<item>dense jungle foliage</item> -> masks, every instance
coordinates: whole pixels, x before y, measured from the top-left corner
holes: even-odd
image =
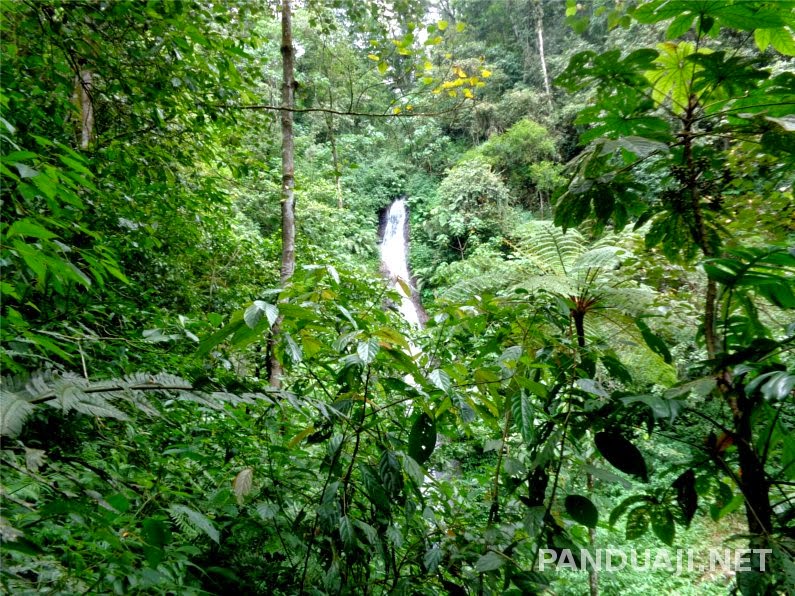
[[[0,182],[1,218],[0,423],[0,583],[8,594],[643,594],[795,594],[795,1],[787,0],[219,0],[0,0]],[[584,549],[692,550],[704,562],[710,549],[761,549],[741,568],[588,570],[539,565],[545,556]],[[392,200],[405,196],[410,207],[410,279],[389,284],[379,270],[379,224]],[[421,296],[428,324],[414,328],[395,309],[402,288]]]

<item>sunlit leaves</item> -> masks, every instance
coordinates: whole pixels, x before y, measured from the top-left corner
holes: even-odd
[[[677,44],[669,42],[658,45],[659,55],[655,60],[656,69],[647,71],[646,75],[652,85],[652,97],[659,105],[670,95],[674,111],[681,113],[687,108],[692,85],[696,72],[697,66],[686,58],[697,51],[693,43],[683,41]]]
[[[279,312],[276,306],[257,299],[244,311],[243,318],[246,324],[249,328],[254,329],[257,325],[263,316],[265,316],[270,326],[274,324],[278,317]]]

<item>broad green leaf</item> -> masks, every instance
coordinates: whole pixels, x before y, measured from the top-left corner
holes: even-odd
[[[380,347],[378,339],[374,338],[370,338],[359,342],[357,348],[357,353],[362,362],[367,365],[373,362],[378,352]]]
[[[428,376],[428,380],[435,386],[444,392],[448,392],[452,386],[452,382],[448,373],[441,369],[437,368],[432,371]]]
[[[648,71],[646,75],[653,87],[652,96],[656,103],[661,104],[670,96],[673,104],[673,110],[678,113],[683,113],[688,104],[697,67],[692,61],[685,59],[697,50],[692,43],[683,41],[679,43],[667,42],[657,45],[660,52],[659,56],[655,61],[658,69]]]
[[[45,228],[29,218],[24,218],[14,222],[9,228],[7,232],[7,237],[20,236],[31,237],[46,240],[59,237],[58,235]]]
[[[652,509],[651,518],[652,529],[655,535],[662,541],[669,546],[673,545],[675,534],[675,524],[673,516],[669,510],[661,507],[656,507]]]
[[[641,478],[644,482],[648,482],[648,475],[645,461],[640,451],[617,431],[604,431],[596,434],[595,439],[596,446],[601,455],[611,464],[622,472]]]
[[[609,518],[609,524],[612,526],[626,513],[631,506],[638,503],[651,501],[649,497],[645,495],[633,495],[625,499],[617,506],[613,509]]]
[[[671,22],[666,31],[666,39],[669,40],[677,38],[688,32],[692,25],[694,17],[691,13],[687,13],[678,16]]]
[[[489,552],[480,557],[475,564],[475,571],[479,573],[483,573],[496,570],[502,567],[506,562],[506,558],[497,552],[489,551]]]
[[[567,513],[577,522],[591,528],[595,528],[598,522],[598,511],[594,504],[586,497],[579,495],[568,495],[564,502]]]
[[[423,411],[415,421],[410,432],[408,444],[408,455],[419,464],[422,465],[427,461],[435,449],[437,434],[435,421]]]
[[[534,411],[531,402],[523,390],[513,396],[511,400],[511,405],[512,415],[517,426],[526,444],[531,445],[535,437],[534,418]]]
[[[244,312],[243,319],[249,328],[254,329],[261,319],[263,315],[267,318],[270,327],[272,327],[279,315],[279,311],[278,307],[260,300],[255,300]]]

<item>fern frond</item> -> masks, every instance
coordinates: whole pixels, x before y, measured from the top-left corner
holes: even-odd
[[[219,543],[220,534],[210,519],[205,516],[200,512],[183,505],[177,504],[173,504],[169,506],[168,510],[174,522],[181,530],[192,529],[204,534],[216,543]]]
[[[5,436],[17,436],[21,431],[25,422],[35,409],[35,406],[29,402],[16,392],[0,389],[0,435]]]
[[[564,232],[550,221],[532,221],[519,228],[522,239],[520,246],[522,256],[530,260],[543,271],[550,273],[567,275],[580,255],[585,251],[586,241],[580,233],[572,229]]]

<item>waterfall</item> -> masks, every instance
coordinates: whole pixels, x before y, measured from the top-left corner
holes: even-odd
[[[420,308],[411,288],[411,278],[408,268],[408,239],[407,210],[405,198],[399,198],[392,203],[387,211],[383,237],[380,247],[382,266],[391,283],[396,286],[397,290],[401,297],[399,311],[408,322],[414,326],[421,327],[421,321]],[[405,283],[396,283],[400,280]]]
[[[406,199],[402,197],[395,200],[390,206],[386,214],[383,237],[380,247],[382,267],[391,284],[396,287],[401,299],[398,310],[411,325],[422,328],[424,312],[411,284],[411,278],[408,267],[408,217]],[[443,477],[443,471],[430,468],[427,473],[429,478],[435,481]],[[412,357],[416,357],[422,352],[410,341],[409,346],[409,352]],[[404,379],[407,383],[417,386],[414,378],[410,375],[405,375]],[[439,434],[436,443],[437,448],[445,442]],[[451,460],[452,468],[460,467],[457,461]],[[409,413],[413,408],[411,400],[407,404]],[[422,489],[424,495],[427,490],[426,487]],[[400,279],[403,283],[397,283]]]

